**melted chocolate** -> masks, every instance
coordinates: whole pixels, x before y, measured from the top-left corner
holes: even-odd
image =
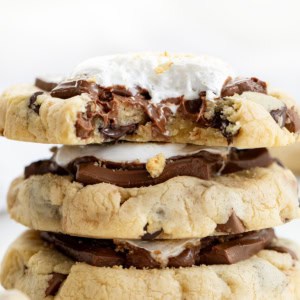
[[[102,267],[103,266],[107,266],[111,267],[115,265],[124,265],[124,260],[122,256],[114,250],[115,246],[112,240],[91,239],[83,238],[79,238],[66,235],[46,232],[42,232],[41,237],[52,244],[54,244],[57,249],[80,262],[85,262],[91,265]]]
[[[35,113],[39,114],[40,106],[40,105],[36,103],[37,98],[38,96],[43,94],[43,92],[39,91],[40,92],[36,92],[30,97],[29,101],[29,105],[27,106],[35,112]]]
[[[138,126],[137,124],[131,124],[131,125],[115,127],[116,126],[101,129],[101,131],[105,138],[110,139],[117,140],[121,138],[121,137],[125,135],[134,133]]]
[[[234,134],[231,132],[227,130],[228,126],[234,123],[229,122],[227,119],[222,116],[222,112],[220,111],[216,111],[214,116],[210,122],[208,126],[214,128],[219,129],[222,134],[227,140],[228,145],[230,145],[233,141],[234,136],[238,135],[239,131],[238,129]]]
[[[224,86],[221,92],[221,97],[229,97],[234,95],[235,94],[241,94],[244,92],[248,91],[267,94],[267,84],[264,82],[254,77],[250,78],[237,78],[233,80],[227,82]]]
[[[274,160],[265,148],[247,150],[240,150],[232,149],[227,158],[220,155],[211,153],[206,151],[201,151],[197,154],[184,157],[175,157],[167,160],[166,165],[161,175],[156,178],[152,178],[146,169],[144,164],[125,163],[102,162],[92,157],[83,157],[73,161],[65,170],[57,166],[52,160],[40,161],[33,163],[25,168],[25,177],[27,178],[33,175],[41,175],[47,173],[62,175],[71,174],[76,181],[87,185],[100,183],[102,182],[114,184],[123,187],[139,187],[159,184],[177,176],[191,176],[206,180],[210,179],[216,175],[227,174],[256,167],[267,167],[272,164]]]
[[[43,175],[49,173],[60,175],[67,175],[68,173],[66,170],[58,166],[54,161],[50,160],[42,160],[29,164],[31,165],[25,167],[24,175],[26,179],[27,178],[28,178],[34,174],[35,175]]]
[[[215,160],[209,161],[205,155],[200,155],[205,152],[199,154],[199,156],[194,156],[178,159],[167,163],[161,175],[156,178],[152,178],[146,169],[133,169],[129,170],[125,169],[110,169],[105,166],[101,166],[89,163],[77,164],[77,171],[75,175],[75,180],[84,184],[96,184],[102,182],[110,183],[124,187],[137,187],[155,185],[177,176],[192,176],[207,180],[221,168],[222,164],[222,160],[220,156],[207,153],[207,156],[215,156]]]
[[[115,265],[122,265],[123,267],[150,268],[158,268],[165,267],[162,262],[156,260],[148,250],[136,246],[123,240],[121,241],[94,239],[74,237],[56,233],[42,232],[41,237],[48,242],[56,247],[60,251],[76,261],[85,262],[92,265],[102,267],[106,266],[111,267]],[[220,236],[208,237],[200,240],[200,245],[187,245],[176,257],[168,257],[167,266],[176,268],[181,267],[188,267],[194,265],[205,264],[209,265],[214,264],[232,264],[247,259],[261,250],[270,246],[272,241],[275,237],[273,229],[266,229],[258,231],[235,235]]]
[[[88,118],[82,113],[78,113],[76,125],[75,123],[76,133],[76,135],[81,137],[83,139],[87,139],[91,135],[94,130],[93,118]]]
[[[87,105],[87,111],[84,113],[79,113],[75,124],[77,136],[83,139],[89,138],[96,128],[96,120],[100,120],[101,125],[98,129],[104,136],[108,140],[119,139],[128,134],[133,134],[139,125],[143,125],[148,121],[152,122],[152,131],[153,135],[162,138],[168,139],[166,126],[169,118],[172,114],[172,110],[167,105],[172,104],[178,106],[177,113],[184,118],[191,120],[201,127],[212,127],[220,130],[230,144],[234,136],[238,134],[238,130],[234,135],[225,129],[231,124],[226,118],[222,117],[222,112],[217,110],[212,120],[207,120],[204,116],[206,108],[206,92],[200,92],[198,99],[191,99],[185,100],[183,96],[169,99],[162,100],[160,104],[155,104],[150,101],[151,97],[148,91],[141,87],[137,87],[137,92],[134,96],[125,86],[116,85],[111,87],[102,87],[94,82],[82,79],[59,83],[49,82],[38,77],[35,84],[45,91],[49,91],[51,96],[66,99],[85,93],[89,94],[91,100]],[[241,94],[246,91],[250,91],[267,94],[267,88],[266,83],[256,78],[250,78],[229,80],[225,83],[221,93],[221,97],[231,96],[235,94]],[[284,109],[269,112],[275,120],[282,128],[285,124],[287,118],[286,128],[292,132],[295,132],[300,129],[300,118],[294,110],[288,110]],[[117,125],[117,121],[118,110],[121,104],[126,102],[129,105],[133,106],[145,114],[137,123],[124,126]],[[39,106],[35,106],[36,95],[32,95],[29,106],[37,113],[39,113]]]

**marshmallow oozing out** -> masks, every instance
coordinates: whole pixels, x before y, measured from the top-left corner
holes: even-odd
[[[130,162],[146,163],[151,158],[158,154],[163,154],[166,159],[177,156],[185,156],[194,154],[202,151],[206,151],[217,154],[225,155],[228,151],[229,148],[225,147],[206,147],[195,145],[186,144],[140,143],[119,143],[115,144],[105,144],[97,145],[95,144],[83,146],[63,146],[57,150],[54,160],[60,166],[65,166],[77,158],[91,156],[103,161],[118,162],[122,163],[125,162],[132,163]]]
[[[96,81],[96,83],[102,86],[107,87],[115,85],[123,85],[135,94],[137,86],[145,89],[150,93],[152,103],[159,103],[163,100],[170,98],[184,96],[185,100],[191,100],[199,98],[199,92],[206,92],[207,99],[211,100],[220,96],[223,85],[229,77],[235,78],[235,75],[231,67],[221,60],[209,56],[177,55],[170,55],[166,53],[161,54],[155,53],[137,53],[135,54],[122,54],[116,55],[95,57],[83,62],[76,67],[70,78],[85,78]]]

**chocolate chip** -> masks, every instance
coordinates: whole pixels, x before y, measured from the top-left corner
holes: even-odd
[[[55,296],[57,293],[61,285],[67,277],[67,275],[58,273],[52,273],[52,277],[48,282],[48,286],[45,292],[45,296]]]
[[[122,254],[117,252],[114,250],[115,246],[111,240],[100,240],[83,238],[79,238],[58,234],[42,232],[41,237],[47,241],[54,244],[56,248],[68,256],[80,262],[85,262],[91,265],[100,267],[104,266],[111,267],[117,265],[124,265],[124,259]]]
[[[229,145],[233,142],[233,138],[239,133],[239,130],[233,133],[229,131],[228,130],[229,125],[234,125],[225,118],[223,117],[222,112],[223,111],[216,111],[213,117],[209,122],[208,126],[214,128],[219,129],[221,133],[227,140],[228,145]]]
[[[89,82],[85,80],[73,80],[75,81],[63,82],[61,83],[54,88],[50,93],[51,96],[63,99],[67,99],[75,96],[80,95],[83,93],[87,93],[92,97],[90,98],[94,98],[98,99],[99,90],[99,86],[95,83],[93,82]]]
[[[254,77],[250,78],[237,78],[231,81],[226,82],[226,83],[221,92],[221,97],[229,97],[234,95],[235,94],[241,94],[244,92],[248,91],[267,94],[267,84],[264,82]]]
[[[199,247],[194,247],[185,249],[184,251],[177,256],[173,257],[170,257],[168,261],[168,267],[172,268],[189,267],[196,265],[197,257],[198,253],[200,249],[200,245]]]
[[[54,81],[53,79],[49,78],[50,79],[46,78],[38,77],[35,81],[35,86],[39,88],[44,91],[50,92],[53,89],[58,85],[58,82],[63,78],[59,78],[59,80]]]
[[[281,128],[285,126],[286,122],[287,111],[287,107],[285,106],[284,106],[280,109],[270,111],[270,113],[273,118],[276,122]]]
[[[128,267],[133,266],[139,269],[148,268],[160,268],[161,266],[160,262],[156,261],[146,249],[140,248],[135,247],[128,244],[127,246],[126,257],[126,266]]]
[[[125,135],[129,134],[133,134],[137,128],[138,127],[137,124],[133,124],[129,125],[123,126],[116,127],[118,126],[113,126],[106,128],[104,128],[100,130],[104,137],[108,139],[118,140],[119,139]]]
[[[207,247],[207,248],[200,251],[199,262],[201,264],[205,264],[209,265],[214,264],[232,264],[247,259],[261,250],[269,246],[275,237],[274,230],[272,229],[266,229],[251,233],[243,235],[239,238],[212,246]]]
[[[142,240],[152,240],[158,237],[163,231],[162,229],[159,230],[152,233],[147,232],[142,236]],[[148,231],[147,230],[149,224],[147,223],[144,227],[144,231]]]
[[[38,91],[40,92],[36,92],[30,97],[29,101],[29,105],[27,106],[35,112],[35,113],[39,114],[40,106],[40,104],[36,104],[36,101],[38,96],[43,94],[45,92]]]
[[[285,126],[289,131],[293,133],[297,133],[300,129],[300,118],[298,114],[298,113],[294,107],[287,109],[286,117],[287,115]]]
[[[243,223],[238,217],[234,211],[233,211],[227,222],[224,224],[218,224],[215,231],[220,232],[234,234],[242,233],[245,232],[246,229]]]

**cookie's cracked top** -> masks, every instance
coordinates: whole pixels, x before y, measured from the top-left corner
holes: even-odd
[[[96,57],[80,64],[70,76],[62,80],[37,78],[35,85],[13,87],[2,94],[0,101],[0,133],[11,139],[45,143],[68,144],[84,144],[108,142],[114,140],[123,140],[143,142],[155,141],[185,143],[214,146],[230,145],[242,148],[268,147],[285,145],[293,143],[297,140],[300,127],[300,120],[298,110],[290,98],[280,93],[270,93],[266,83],[254,77],[246,78],[237,77],[229,66],[220,60],[205,56],[179,55],[145,53]]]

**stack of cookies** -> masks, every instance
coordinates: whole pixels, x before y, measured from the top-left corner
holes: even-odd
[[[300,299],[300,251],[292,242],[276,237],[273,228],[298,217],[300,213],[296,179],[292,173],[270,155],[266,147],[286,146],[299,140],[300,119],[298,110],[290,98],[278,92],[271,92],[265,82],[253,77],[247,78],[237,77],[231,67],[219,60],[207,56],[177,55],[145,53],[99,57],[83,62],[68,77],[61,80],[38,78],[35,85],[16,86],[6,91],[0,99],[0,133],[9,139],[63,145],[52,149],[48,159],[36,161],[25,168],[24,175],[13,181],[8,194],[8,211],[13,219],[30,228],[8,250],[1,267],[1,284],[8,289],[20,289],[32,299],[283,299]]]

